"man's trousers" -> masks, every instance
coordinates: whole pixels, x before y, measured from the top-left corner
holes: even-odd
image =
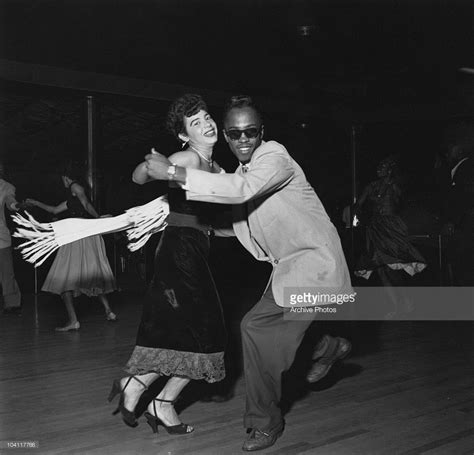
[[[245,381],[246,387],[246,409],[244,417],[244,428],[257,428],[262,431],[273,430],[282,420],[281,411],[279,405],[281,397],[282,381],[282,373],[290,368],[295,358],[296,352],[302,341],[305,332],[312,322],[312,319],[304,320],[286,320],[283,315],[290,309],[278,306],[274,299],[270,283],[265,293],[261,299],[244,317],[241,323],[241,327]]]

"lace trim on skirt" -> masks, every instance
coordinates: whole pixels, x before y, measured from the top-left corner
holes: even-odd
[[[210,383],[220,381],[225,377],[224,356],[224,352],[208,353],[202,353],[179,351],[168,349],[155,348],[136,346],[126,366],[125,371],[130,374],[135,375],[140,375],[152,372],[168,376],[180,376],[195,380],[203,379]]]

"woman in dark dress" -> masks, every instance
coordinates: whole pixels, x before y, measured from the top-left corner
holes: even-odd
[[[68,321],[65,326],[56,328],[56,331],[63,331],[78,330],[80,326],[74,307],[73,298],[81,294],[98,297],[103,306],[108,321],[116,321],[116,316],[111,309],[106,294],[116,290],[116,283],[106,253],[104,242],[100,235],[89,237],[61,246],[58,251],[42,287],[42,291],[61,295],[68,315]],[[99,218],[98,214],[87,197],[84,187],[76,180],[70,177],[74,171],[68,170],[62,174],[62,180],[67,192],[67,199],[54,207],[33,199],[25,200],[28,205],[36,206],[54,215],[60,215],[64,218]]]
[[[381,285],[389,287],[405,285],[405,272],[411,276],[422,271],[426,266],[426,261],[416,248],[410,243],[407,226],[398,214],[402,196],[402,191],[396,158],[390,156],[380,162],[377,168],[378,179],[367,185],[355,207],[355,213],[358,217],[362,216],[365,225],[366,247],[356,267],[355,275],[369,279],[374,270],[378,275]],[[398,297],[391,291],[390,296],[396,311]]]
[[[157,425],[161,423],[169,433],[180,434],[190,433],[194,428],[180,422],[173,405],[183,388],[192,380],[220,381],[225,377],[224,356],[226,336],[220,300],[208,265],[211,229],[211,204],[186,201],[184,191],[170,183],[169,194],[170,215],[155,256],[155,273],[146,295],[135,348],[126,366],[126,371],[130,376],[115,381],[110,399],[120,392],[119,410],[126,424],[136,426],[137,422],[134,410],[142,393],[162,374],[170,377],[158,396],[149,404],[145,417],[153,430],[157,432]],[[170,156],[170,160],[177,165],[191,167],[213,173],[222,171],[212,158],[213,147],[217,140],[217,126],[208,113],[204,101],[197,95],[184,95],[173,103],[168,114],[167,127],[187,148]],[[134,170],[133,180],[141,185],[149,180],[145,161]]]

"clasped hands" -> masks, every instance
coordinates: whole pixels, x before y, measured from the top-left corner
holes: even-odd
[[[150,154],[146,154],[145,158],[147,174],[152,178],[156,180],[168,180],[168,167],[173,164],[163,155],[158,152],[153,148]]]
[[[22,211],[32,207],[33,206],[35,206],[37,201],[29,198],[28,198],[24,200],[16,203],[14,209],[18,211]]]

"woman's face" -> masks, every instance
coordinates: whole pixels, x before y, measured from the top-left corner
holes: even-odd
[[[210,115],[205,110],[200,110],[199,112],[189,117],[184,117],[184,122],[186,134],[179,134],[180,139],[186,142],[189,141],[190,145],[194,144],[204,146],[214,145],[217,141],[218,137],[217,130],[217,125]]]
[[[389,175],[389,166],[387,162],[382,161],[378,166],[377,169],[377,176],[381,178]]]

